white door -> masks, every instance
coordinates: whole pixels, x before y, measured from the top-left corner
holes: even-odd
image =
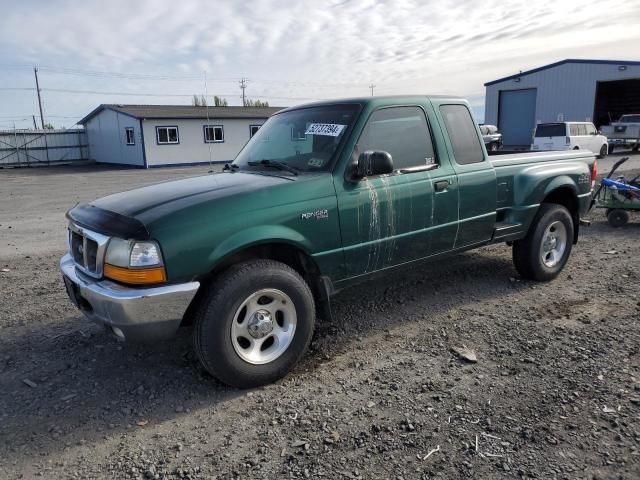
[[[592,123],[587,123],[586,126],[587,133],[589,140],[588,139],[589,144],[589,148],[594,154],[599,154],[602,143],[602,137],[597,134],[597,130]]]

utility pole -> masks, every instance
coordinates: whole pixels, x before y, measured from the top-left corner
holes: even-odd
[[[242,102],[243,106],[246,106],[245,90],[247,86],[247,79],[243,77],[240,81],[239,83],[242,90]]]
[[[34,126],[34,130],[37,130],[37,125],[35,115],[32,115],[33,122]]]
[[[369,86],[369,87],[371,90],[371,96],[374,96],[374,88],[377,86],[372,83]]]
[[[43,114],[42,105],[40,91],[38,78],[37,71],[38,73],[37,67],[34,67],[34,72],[36,84],[37,93],[39,108],[41,123],[42,128],[44,131],[45,127]]]

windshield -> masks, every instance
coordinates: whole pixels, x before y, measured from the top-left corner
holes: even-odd
[[[277,167],[276,163],[285,164],[299,172],[328,171],[331,167],[333,157],[347,131],[357,116],[360,106],[355,104],[345,104],[305,108],[289,111],[274,115],[260,128],[232,163],[243,169]]]
[[[564,123],[557,123],[553,124],[539,124],[536,128],[535,137],[539,138],[542,137],[564,137],[567,135],[566,126]]]
[[[620,119],[619,121],[625,123],[640,123],[640,115],[623,115]]]

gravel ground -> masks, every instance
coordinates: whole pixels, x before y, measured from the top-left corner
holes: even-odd
[[[91,168],[0,171],[0,478],[182,478],[186,479],[359,478],[479,478],[640,479],[640,271],[640,217],[623,229],[610,229],[600,211],[591,212],[592,226],[584,229],[566,270],[555,281],[545,284],[521,281],[512,266],[509,249],[499,245],[476,250],[436,264],[426,264],[341,292],[335,299],[335,322],[318,324],[310,350],[300,365],[283,381],[250,391],[238,391],[219,384],[203,371],[191,353],[189,329],[183,329],[175,340],[152,346],[123,345],[84,319],[68,302],[56,263],[64,250],[64,211],[77,201],[152,182],[206,172],[206,168],[125,171]],[[454,351],[464,346],[476,352],[477,363],[467,362]]]

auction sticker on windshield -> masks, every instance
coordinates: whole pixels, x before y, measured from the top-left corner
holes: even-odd
[[[345,127],[345,125],[337,124],[331,124],[311,123],[307,128],[305,135],[318,135],[331,136],[335,137],[339,136]]]

